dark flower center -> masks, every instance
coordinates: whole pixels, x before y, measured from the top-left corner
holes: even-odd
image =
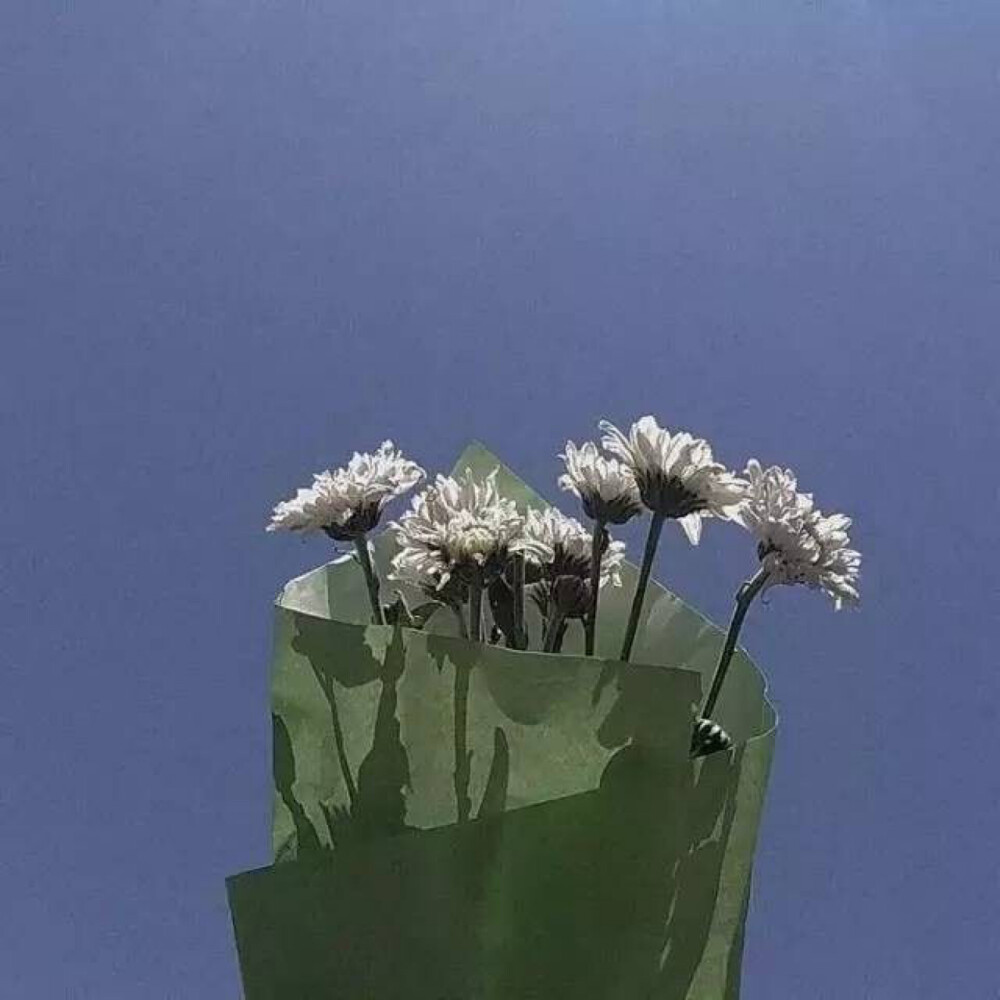
[[[621,495],[610,500],[604,499],[598,494],[586,494],[582,495],[582,505],[586,515],[592,519],[614,524],[624,524],[637,514],[641,509],[634,499],[626,495]]]
[[[704,509],[706,505],[703,498],[685,487],[678,478],[654,471],[637,476],[637,484],[643,501],[647,507],[670,518],[678,519]]]
[[[366,534],[375,528],[379,521],[381,513],[381,502],[372,502],[358,507],[344,523],[339,525],[327,525],[323,530],[328,536],[337,541],[351,541]]]

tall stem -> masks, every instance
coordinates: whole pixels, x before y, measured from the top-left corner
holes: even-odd
[[[381,606],[379,595],[380,587],[378,577],[371,561],[366,535],[361,535],[355,539],[355,548],[358,560],[364,574],[375,623],[381,625],[386,624],[383,610]]]
[[[469,586],[469,638],[474,642],[482,642],[482,609],[483,587],[477,583]]]
[[[515,647],[519,649],[526,648],[524,625],[524,604],[525,570],[524,555],[518,552],[513,555],[511,566],[511,586],[513,597],[513,638]]]
[[[564,641],[569,625],[570,620],[568,617],[563,619],[559,629],[556,635],[552,652],[559,653],[561,652]]]
[[[663,514],[654,511],[647,537],[641,568],[619,659],[625,662],[629,661],[637,630],[654,558],[665,519]]]
[[[555,652],[556,650],[562,628],[566,618],[565,614],[556,607],[554,599],[550,597],[550,607],[548,621],[546,627],[543,644],[543,651],[548,652]]]
[[[715,672],[710,690],[701,714],[701,718],[710,719],[720,693],[733,655],[736,647],[743,622],[751,603],[763,588],[768,578],[768,571],[762,567],[754,576],[743,584],[737,594],[736,603],[724,644]]]
[[[600,586],[600,579],[601,563],[604,549],[606,528],[603,520],[595,520],[593,530],[591,549],[590,586],[590,605],[585,622],[585,655],[593,656],[595,647],[596,625]]]
[[[469,639],[467,622],[460,605],[456,604],[449,604],[457,623],[459,634],[463,639]]]

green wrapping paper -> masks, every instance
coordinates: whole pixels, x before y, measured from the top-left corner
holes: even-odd
[[[741,650],[735,657],[715,717],[735,740],[731,749],[693,760],[688,756],[692,726],[722,643],[720,631],[659,585],[650,586],[632,665],[614,661],[638,573],[626,566],[621,587],[602,590],[596,658],[582,657],[582,631],[571,625],[562,655],[520,651],[462,640],[446,610],[434,614],[424,630],[370,625],[365,587],[357,566],[340,560],[290,582],[277,600],[272,695],[274,730],[274,866],[230,878],[229,895],[247,1000],[520,1000],[653,1000],[717,1000],[737,998],[752,861],[774,740],[775,716],[759,672]],[[500,490],[526,507],[545,503],[501,464]],[[501,463],[476,444],[455,465],[484,475]],[[455,693],[468,689],[468,720],[464,736],[455,722]],[[380,536],[375,557],[384,578],[393,551],[391,534]],[[528,625],[537,646],[541,623],[529,615]]]

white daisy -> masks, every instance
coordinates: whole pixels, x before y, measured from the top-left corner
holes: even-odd
[[[859,599],[858,583],[861,555],[851,547],[847,531],[853,522],[843,514],[826,515],[814,506],[812,495],[799,492],[794,474],[775,465],[765,469],[753,458],[746,466],[748,493],[736,519],[757,538],[761,564],[768,574],[766,586],[781,584],[801,584],[824,591],[834,600],[837,610],[846,604],[856,604]]]
[[[542,510],[530,510],[527,515],[523,536],[533,544],[533,550],[527,558],[526,578],[529,582],[528,592],[543,616],[550,622],[556,615],[555,629],[563,619],[576,618],[587,620],[595,606],[594,583],[598,591],[608,583],[620,587],[620,569],[624,556],[624,543],[610,540],[605,530],[601,529],[601,557],[596,568],[598,576],[596,582],[592,555],[594,542],[592,534],[577,521],[552,507]]]
[[[483,479],[478,479],[467,469],[459,479],[439,475],[434,484],[413,499],[411,508],[392,525],[401,553],[396,557],[401,567],[418,566],[439,575],[438,588],[443,587],[454,574],[464,583],[482,587],[504,571],[510,552],[528,547],[521,538],[523,520],[513,500],[501,497],[496,483],[497,469]],[[427,562],[428,554],[437,562]]]
[[[317,474],[311,487],[298,490],[295,497],[280,503],[275,507],[267,530],[322,531],[338,541],[356,540],[372,530],[378,523],[384,508],[390,500],[409,491],[425,476],[424,470],[406,457],[387,439],[375,453],[354,453],[347,466]]]
[[[616,459],[604,456],[593,442],[586,442],[579,448],[571,441],[567,441],[565,452],[560,455],[566,466],[566,472],[559,477],[558,483],[561,489],[569,491],[578,497],[587,516],[602,523],[623,524],[641,512],[642,507],[638,489],[631,468]]]
[[[665,518],[678,520],[693,545],[700,540],[702,519],[714,516],[728,518],[732,516],[732,509],[742,498],[746,484],[714,459],[710,444],[685,432],[672,433],[659,425],[653,416],[646,416],[631,425],[628,437],[608,421],[600,421],[603,446],[632,470],[643,503],[653,512]]]
[[[450,575],[444,562],[440,555],[432,550],[421,548],[405,548],[396,554],[392,561],[389,579],[414,587],[426,596],[445,604],[455,607],[462,605],[468,598],[468,588],[456,577]]]
[[[542,510],[528,510],[522,536],[534,544],[527,558],[528,563],[538,568],[543,578],[551,580],[561,576],[571,576],[589,580],[591,569],[592,533],[578,521],[553,507]],[[621,586],[620,568],[624,560],[625,543],[608,539],[603,549],[600,585]]]

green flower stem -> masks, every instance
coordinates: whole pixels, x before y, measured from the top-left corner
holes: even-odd
[[[555,638],[554,647],[552,651],[556,653],[561,653],[565,637],[567,632],[570,619],[564,618]]]
[[[460,605],[456,604],[449,604],[457,623],[459,634],[463,639],[469,639],[467,622]]]
[[[355,548],[358,560],[364,573],[370,601],[372,607],[374,623],[381,625],[386,624],[384,614],[379,598],[380,586],[378,577],[371,560],[366,535],[361,535],[355,539]]]
[[[550,597],[550,609],[543,642],[543,652],[556,652],[563,626],[567,616],[557,608],[554,600]]]
[[[468,634],[472,642],[482,642],[482,609],[483,587],[477,583],[469,586],[469,625]]]
[[[762,567],[754,576],[743,584],[737,593],[736,604],[707,699],[701,713],[701,718],[710,719],[723,685],[738,639],[742,625],[750,605],[766,584],[768,577],[768,571]]]
[[[641,568],[619,659],[625,662],[629,661],[636,634],[654,559],[665,519],[663,513],[653,512],[647,538]]]
[[[525,564],[523,554],[515,553],[512,557],[511,585],[513,596],[513,636],[515,647],[521,649],[526,648],[525,638],[524,617]]]
[[[585,622],[585,655],[592,656],[595,649],[596,625],[600,586],[600,572],[606,532],[606,526],[604,520],[595,520],[593,530],[591,550],[590,585],[590,605]]]

